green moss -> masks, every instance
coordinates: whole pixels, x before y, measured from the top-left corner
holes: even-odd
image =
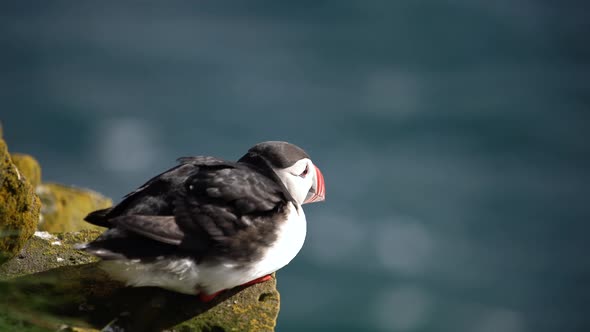
[[[34,193],[33,189],[30,183],[22,176],[17,168],[13,163],[8,151],[7,147],[4,141],[0,138],[0,264],[16,255],[35,231],[39,217],[40,202],[38,198]]]
[[[54,332],[55,329],[44,328],[17,317],[11,315],[7,312],[2,311],[4,312],[0,312],[0,331],[8,331],[31,332]]]
[[[84,217],[89,213],[96,210],[106,208],[112,206],[112,200],[92,190],[71,187],[53,183],[43,183],[36,188],[36,192],[40,197],[42,204],[41,211],[42,217],[39,226],[39,230],[51,232],[70,232],[85,229],[101,229],[84,221]]]
[[[25,177],[34,188],[38,186],[41,182],[41,168],[37,160],[33,157],[29,155],[25,154],[16,153],[12,153],[11,156],[13,162],[20,172],[21,175]]]
[[[81,251],[73,249],[74,245],[88,242],[99,236],[102,231],[92,230],[85,230],[85,231],[66,233],[61,233],[53,235],[44,232],[32,237],[26,244],[16,259],[11,260],[0,267],[0,280],[36,273],[60,267],[90,263],[98,260],[96,257]]]
[[[0,312],[7,313],[8,317],[18,317],[15,322],[22,325],[31,324],[55,329],[64,324],[81,328],[102,328],[109,324],[122,327],[129,331],[188,331],[216,332],[227,331],[273,331],[279,309],[279,294],[276,289],[275,279],[248,287],[239,287],[222,293],[212,302],[202,303],[194,296],[176,293],[153,287],[130,288],[112,280],[99,268],[94,257],[73,249],[72,245],[89,241],[99,235],[101,231],[88,230],[79,232],[58,234],[48,239],[46,234],[38,234],[44,237],[35,236],[29,241],[18,258],[14,259],[0,267]]]
[[[262,284],[255,285],[238,292],[227,300],[221,303],[211,310],[205,312],[198,316],[198,319],[191,319],[177,325],[169,331],[228,331],[273,331],[276,324],[276,319],[278,315],[280,298],[276,286],[275,278]]]

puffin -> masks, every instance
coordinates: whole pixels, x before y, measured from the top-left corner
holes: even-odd
[[[325,184],[323,174],[303,149],[291,143],[280,141],[268,141],[254,145],[236,163],[209,156],[181,157],[176,166],[152,178],[112,207],[91,212],[84,219],[91,224],[108,228],[95,240],[77,247],[102,259],[98,266],[113,278],[133,287],[154,286],[181,293],[196,295],[204,302],[209,302],[225,290],[242,285],[249,285],[269,280],[272,273],[287,265],[298,253],[302,247],[306,236],[306,219],[302,205],[325,200]]]

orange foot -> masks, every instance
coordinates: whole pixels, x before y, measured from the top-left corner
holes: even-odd
[[[271,276],[270,274],[250,281],[240,286],[248,286],[253,285],[255,284],[264,282],[269,280],[273,278]]]
[[[207,294],[202,292],[198,295],[201,302],[207,303],[211,301],[221,293],[226,290],[222,290],[211,294]],[[267,281],[273,278],[272,277],[271,275],[265,275],[265,276],[257,278],[241,285],[239,286],[248,286]]]
[[[203,292],[199,293],[199,295],[198,295],[201,302],[207,303],[211,301],[218,295],[224,291],[225,290],[221,290],[212,294],[207,294]]]

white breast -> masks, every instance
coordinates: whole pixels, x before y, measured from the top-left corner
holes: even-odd
[[[269,248],[263,258],[252,267],[260,277],[273,272],[274,272],[288,264],[298,253],[303,246],[306,235],[306,219],[302,208],[290,204],[290,211],[287,220],[279,227],[277,239],[273,245]]]
[[[306,234],[306,219],[302,208],[290,204],[287,219],[278,227],[277,239],[273,245],[269,247],[264,255],[260,260],[245,268],[237,268],[235,262],[227,262],[223,264],[198,266],[202,277],[199,282],[206,290],[209,294],[220,290],[234,287],[274,272],[288,264],[297,254],[302,249]]]
[[[235,262],[227,261],[220,264],[197,264],[191,259],[174,259],[162,258],[155,262],[147,264],[132,260],[103,261],[102,266],[114,279],[122,281],[131,286],[156,286],[182,293],[195,294],[201,291],[211,294],[224,289],[228,289],[245,283],[276,271],[286,265],[295,257],[302,247],[306,236],[306,219],[302,208],[290,204],[287,221],[282,222],[278,229],[277,240],[266,252],[260,260],[246,267],[240,267]]]

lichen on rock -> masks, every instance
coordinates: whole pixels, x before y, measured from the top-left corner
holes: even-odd
[[[31,185],[35,188],[41,183],[41,168],[38,161],[33,157],[27,154],[17,153],[12,153],[11,156],[13,162],[18,169],[21,175],[25,177]]]
[[[35,194],[32,186],[19,171],[13,162],[5,142],[0,137],[0,264],[16,255],[21,249],[25,243],[33,234],[37,226],[39,218],[40,203],[39,199]]]
[[[106,208],[112,206],[112,200],[92,190],[72,187],[54,183],[43,183],[36,187],[36,193],[40,198],[42,203],[41,212],[42,217],[39,223],[39,230],[51,232],[68,232],[77,231],[85,229],[101,229],[82,220],[90,212],[100,209]]]
[[[63,185],[55,183],[46,183],[42,182],[41,173],[41,168],[37,160],[33,157],[26,154],[14,153],[11,156],[13,164],[17,167],[17,170],[21,178],[25,178],[31,184],[41,201],[41,216],[39,219],[38,229],[43,231],[58,232],[68,232],[86,229],[101,229],[82,220],[89,213],[95,210],[106,208],[112,205],[112,200],[92,190]]]
[[[87,230],[73,233],[38,233],[27,244],[18,258],[14,259],[0,267],[0,321],[6,316],[14,321],[16,316],[22,326],[41,326],[53,331],[65,325],[80,328],[102,328],[108,325],[125,328],[126,331],[166,331],[170,332],[225,331],[274,331],[279,308],[279,297],[275,279],[248,287],[238,287],[221,294],[210,303],[201,303],[196,296],[181,294],[154,287],[131,288],[110,279],[97,265],[96,258],[73,248],[74,244],[86,242],[99,235],[101,231]]]

